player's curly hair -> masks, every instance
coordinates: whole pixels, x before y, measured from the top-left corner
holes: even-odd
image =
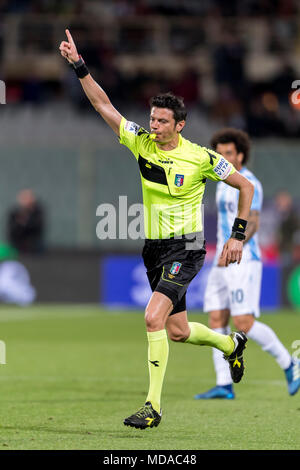
[[[244,156],[242,164],[246,164],[249,159],[250,150],[250,146],[251,146],[249,137],[247,133],[241,130],[233,128],[224,128],[214,133],[211,139],[211,146],[215,151],[218,144],[234,143],[235,146],[238,153],[243,153]]]
[[[172,110],[173,112],[175,123],[177,123],[183,120],[186,120],[187,112],[185,106],[184,101],[182,97],[175,96],[171,91],[167,93],[161,94],[155,96],[150,99],[149,103],[151,107],[156,106],[154,107],[165,108]]]

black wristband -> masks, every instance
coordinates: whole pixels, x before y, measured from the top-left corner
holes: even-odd
[[[78,78],[83,78],[89,74],[89,71],[82,57],[80,55],[78,61],[73,63],[72,66]]]
[[[75,69],[80,67],[81,65],[85,63],[81,55],[79,55],[79,60],[75,62],[72,63],[72,65]]]
[[[232,238],[242,241],[245,240],[246,237],[244,233],[235,231],[232,231],[231,235],[231,239]]]
[[[236,232],[245,233],[246,228],[247,224],[247,221],[243,219],[237,218],[236,217],[233,225],[232,230],[232,231]]]

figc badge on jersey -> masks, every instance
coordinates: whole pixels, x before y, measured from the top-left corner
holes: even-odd
[[[175,184],[177,187],[181,187],[183,185],[184,179],[184,175],[178,174],[176,174],[175,177]]]

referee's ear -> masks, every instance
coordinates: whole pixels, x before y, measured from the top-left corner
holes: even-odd
[[[175,128],[178,133],[180,133],[184,127],[186,122],[187,121],[184,120],[177,122]]]

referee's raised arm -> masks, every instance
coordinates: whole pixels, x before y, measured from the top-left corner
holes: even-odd
[[[62,56],[72,65],[80,81],[86,95],[97,112],[99,112],[103,118],[116,134],[119,136],[119,130],[122,117],[120,113],[114,108],[107,95],[91,76],[83,60],[78,52],[70,31],[66,28],[67,41],[62,41],[59,48]]]

